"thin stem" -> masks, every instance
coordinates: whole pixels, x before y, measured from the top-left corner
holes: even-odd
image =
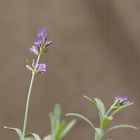
[[[109,109],[105,115],[106,116],[110,115],[109,114],[112,110],[113,109],[116,102],[114,102]]]
[[[29,108],[29,104],[31,95],[32,87],[35,75],[35,71],[34,72],[33,70],[32,75],[29,88],[27,98],[25,112],[24,121],[23,126],[23,130],[21,140],[24,140],[24,138],[26,131],[27,121]],[[35,66],[35,70],[37,68],[38,63],[40,59],[40,56],[42,55],[38,55],[37,60]]]

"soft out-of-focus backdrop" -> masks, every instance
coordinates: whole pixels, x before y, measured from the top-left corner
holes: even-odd
[[[15,134],[3,129],[4,125],[15,127],[22,127],[25,103],[29,82],[31,75],[25,68],[26,61],[27,57],[30,60],[33,56],[29,51],[29,47],[31,47],[33,42],[36,38],[36,32],[41,27],[46,27],[48,31],[50,39],[54,41],[49,54],[45,57],[43,57],[42,61],[48,63],[48,72],[43,75],[38,75],[35,80],[33,88],[28,125],[28,130],[39,133],[42,137],[50,131],[48,114],[52,109],[55,103],[61,103],[63,112],[63,118],[67,120],[71,120],[71,117],[65,117],[64,114],[70,112],[77,112],[86,116],[98,125],[98,119],[97,112],[81,97],[85,94],[93,98],[97,97],[102,99],[108,107],[113,101],[114,96],[127,93],[130,97],[131,100],[135,102],[134,106],[121,113],[116,117],[114,125],[118,121],[121,123],[129,123],[134,124],[140,127],[140,112],[139,108],[140,104],[140,0],[65,0],[14,0],[10,1],[6,0],[0,0],[0,80],[0,140],[18,139]],[[76,139],[84,140],[93,139],[91,128],[84,122],[79,120],[75,128],[64,138],[67,140]],[[139,130],[137,131],[126,129],[121,129],[110,134],[105,138],[109,138],[113,140],[133,140],[140,139],[140,135]]]

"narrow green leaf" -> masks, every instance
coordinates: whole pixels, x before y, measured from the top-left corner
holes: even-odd
[[[58,104],[56,104],[54,108],[54,111],[51,113],[50,114],[51,127],[51,131],[52,139],[54,139],[55,138],[57,134],[57,130],[59,129],[60,123],[61,110],[61,106]]]
[[[60,124],[59,128],[56,130],[55,135],[55,140],[59,140],[61,136],[62,131],[63,131],[66,125],[64,121],[63,120]]]
[[[30,139],[29,140],[31,139],[36,140],[41,140],[40,136],[38,134],[34,133],[27,133],[25,136],[25,140],[28,139],[26,140]]]
[[[133,105],[133,102],[132,102],[130,103],[129,103],[120,107],[114,111],[111,115],[112,117],[117,113],[121,111],[125,108],[129,107],[129,106]]]
[[[101,140],[103,136],[102,131],[101,129],[97,128],[96,129],[95,136],[95,140]]]
[[[95,100],[97,108],[98,108],[100,115],[100,121],[101,123],[105,115],[105,107],[103,103],[100,99],[96,98],[93,100]]]
[[[69,122],[64,129],[61,134],[60,138],[62,139],[70,130],[75,124],[76,122],[76,120],[73,120]]]
[[[61,108],[60,104],[56,104],[54,108],[54,110],[53,114],[58,117],[60,117],[61,113]]]
[[[92,104],[96,107],[97,107],[96,104],[96,102],[89,97],[85,95],[83,97],[86,99]]]
[[[75,116],[80,118],[84,120],[95,130],[95,127],[92,122],[82,115],[75,113],[69,113],[65,115],[68,116]]]
[[[121,125],[117,125],[110,128],[105,132],[105,134],[115,129],[122,128],[131,128],[137,130],[138,128],[132,125],[123,124]]]
[[[83,97],[86,99],[97,108],[99,112],[100,122],[101,123],[104,117],[105,113],[105,107],[103,103],[100,99],[96,98],[94,100],[85,95]]]
[[[52,136],[51,138],[51,134],[50,134],[46,136],[42,139],[45,140],[51,140]]]
[[[17,133],[20,139],[21,139],[22,133],[22,131],[18,128],[16,128],[4,126],[5,129],[11,130]]]

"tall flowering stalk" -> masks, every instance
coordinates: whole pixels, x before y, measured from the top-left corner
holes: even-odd
[[[26,68],[32,72],[32,75],[29,88],[27,98],[25,112],[23,127],[22,137],[21,140],[24,140],[24,138],[26,130],[27,121],[29,106],[30,99],[31,95],[32,87],[34,79],[36,73],[42,73],[46,71],[46,64],[39,64],[40,58],[42,54],[47,53],[48,47],[52,42],[53,41],[49,41],[47,40],[48,34],[47,36],[46,30],[47,29],[43,28],[39,30],[37,34],[38,36],[37,40],[35,41],[33,45],[30,49],[30,51],[34,53],[36,56],[37,54],[37,59],[33,59],[31,67],[30,65],[26,65]]]
[[[40,73],[44,73],[46,70],[46,64],[42,63],[39,63],[40,59],[42,55],[47,53],[49,48],[49,45],[52,44],[52,41],[48,41],[48,36],[45,28],[43,28],[38,31],[37,36],[38,36],[32,47],[30,48],[30,52],[34,53],[37,56],[32,60],[32,64],[30,65],[26,65],[26,67],[32,74],[28,92],[27,99],[26,103],[24,120],[23,125],[23,130],[21,131],[22,130],[18,128],[8,127],[5,126],[4,128],[11,130],[17,133],[19,137],[20,140],[41,140],[40,136],[36,133],[28,132],[26,130],[28,114],[29,110],[29,106],[31,94],[35,74]],[[74,120],[70,121],[67,125],[65,121],[61,121],[61,106],[58,104],[56,104],[52,113],[50,113],[50,118],[51,130],[50,134],[46,135],[43,139],[44,140],[62,140],[62,139],[69,131],[74,125],[76,122],[76,120]]]

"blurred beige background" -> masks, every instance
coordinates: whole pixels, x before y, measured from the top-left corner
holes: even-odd
[[[140,0],[58,0],[5,0],[0,0],[0,55],[0,62],[1,66],[0,73],[0,131],[0,140],[15,140],[19,138],[13,133],[3,129],[4,125],[22,128],[24,110],[28,87],[31,74],[25,69],[26,59],[32,59],[33,55],[29,51],[29,49],[36,38],[36,32],[41,27],[46,27],[48,31],[50,40],[55,41],[47,57],[43,57],[42,61],[48,64],[48,72],[43,75],[38,75],[35,80],[32,94],[28,125],[28,130],[34,132],[39,133],[42,137],[49,133],[50,130],[48,113],[52,110],[55,103],[61,103],[63,112],[63,118],[69,121],[72,117],[65,117],[65,114],[69,112],[77,112],[87,116],[90,120],[94,121],[96,126],[98,125],[98,118],[97,111],[89,105],[82,97],[83,95],[87,95],[92,98],[97,97],[102,99],[108,107],[113,101],[114,95],[122,95],[126,93],[129,95],[131,100],[135,102],[134,106],[131,107],[118,115],[114,124],[119,123],[128,123],[136,125],[140,128],[140,41]],[[83,121],[79,120],[75,127],[65,138],[65,140],[86,140],[94,139],[91,128]],[[109,138],[113,140],[136,140],[140,139],[140,130],[136,131],[128,129],[120,129],[122,130],[114,131],[105,138]]]

